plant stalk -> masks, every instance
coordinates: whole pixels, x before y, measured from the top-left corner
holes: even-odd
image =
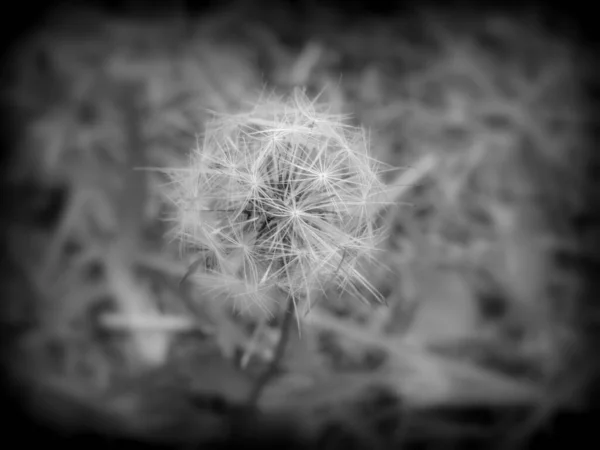
[[[261,395],[268,384],[276,374],[279,365],[283,357],[291,331],[294,315],[294,298],[292,294],[289,294],[286,303],[283,320],[281,326],[281,334],[276,346],[273,357],[269,365],[257,380],[251,393],[248,400],[248,406],[251,410],[257,407]]]

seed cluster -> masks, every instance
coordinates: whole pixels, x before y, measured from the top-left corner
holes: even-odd
[[[379,165],[369,155],[364,130],[343,124],[343,116],[331,114],[314,102],[310,102],[301,90],[288,98],[264,98],[248,113],[218,116],[207,125],[202,143],[193,153],[188,167],[171,171],[172,197],[177,206],[177,233],[187,247],[199,252],[193,275],[205,280],[204,286],[220,287],[258,304],[276,290],[281,290],[310,306],[311,293],[323,289],[331,282],[358,295],[359,285],[376,294],[375,290],[357,267],[361,258],[371,255],[382,232],[376,218],[384,200],[385,186],[378,177]]]

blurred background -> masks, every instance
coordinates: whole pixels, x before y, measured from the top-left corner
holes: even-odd
[[[49,7],[11,38],[3,56],[2,91],[5,148],[11,149],[4,161],[2,324],[6,378],[27,410],[53,427],[124,434],[170,442],[211,442],[248,428],[273,433],[286,426],[298,431],[317,448],[429,448],[463,444],[509,448],[525,446],[556,418],[593,408],[597,307],[586,278],[596,266],[592,208],[597,91],[593,53],[577,21],[540,7],[477,7],[461,4],[371,2],[371,9],[352,3],[307,2],[237,1],[207,3],[201,8],[182,1],[151,9],[142,2]],[[169,168],[184,165],[212,112],[239,113],[264,92],[288,93],[299,86],[370,132],[372,156],[401,169],[384,181],[404,186],[387,216],[392,232],[381,246],[382,267],[365,267],[365,274],[386,298],[386,304],[366,305],[344,293],[328,290],[292,335],[280,369],[261,397],[257,425],[240,425],[238,411],[271,358],[280,333],[276,321],[238,313],[199,284],[182,280],[192,261],[169,235],[171,206],[162,193],[167,179],[158,171],[135,170],[144,167]]]

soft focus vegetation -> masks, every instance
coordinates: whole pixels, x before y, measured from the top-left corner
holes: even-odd
[[[11,257],[20,274],[11,278],[15,295],[4,300],[7,320],[22,327],[15,349],[16,373],[126,417],[153,417],[150,426],[188,414],[175,404],[185,393],[215,393],[237,402],[248,392],[255,372],[269,363],[279,331],[277,325],[262,316],[245,315],[197,282],[181,281],[192,263],[169,236],[174,211],[164,195],[167,169],[184,166],[214,113],[239,114],[264,91],[287,95],[295,86],[368,131],[372,156],[400,170],[386,172],[383,182],[394,187],[396,206],[385,218],[393,233],[380,244],[376,264],[361,266],[361,276],[386,300],[361,302],[356,298],[376,299],[371,289],[326,289],[299,320],[299,328],[285,356],[283,372],[268,386],[260,407],[268,412],[291,414],[317,432],[332,421],[365,434],[364,439],[380,439],[365,403],[382,391],[395,401],[376,409],[395,431],[385,438],[397,442],[412,437],[407,417],[443,405],[531,406],[534,421],[565,405],[575,406],[580,392],[584,343],[578,324],[580,283],[575,273],[561,266],[555,255],[579,251],[570,220],[585,207],[580,181],[590,143],[587,131],[590,115],[583,91],[587,73],[575,43],[537,23],[534,16],[425,11],[404,16],[353,20],[323,9],[297,27],[293,13],[285,10],[258,13],[232,8],[196,19],[176,14],[158,19],[119,18],[93,11],[62,12],[19,44],[10,66],[13,77],[4,94],[20,123],[11,181],[15,186],[36,185],[40,193],[16,212],[10,230]],[[439,434],[469,433],[441,424],[423,414],[416,429]],[[50,207],[57,192],[62,193],[52,221],[33,220]],[[166,170],[138,170],[147,166]]]

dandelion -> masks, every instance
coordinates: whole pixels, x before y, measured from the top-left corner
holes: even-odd
[[[257,306],[268,309],[269,301],[283,292],[292,299],[296,314],[302,305],[307,313],[319,293],[332,283],[366,301],[363,291],[380,297],[359,268],[360,260],[373,256],[383,232],[379,214],[386,203],[386,187],[379,177],[382,165],[369,156],[368,142],[364,130],[344,124],[344,116],[329,113],[324,106],[309,100],[302,90],[297,90],[286,99],[273,96],[261,99],[250,112],[231,115],[218,115],[206,127],[203,139],[192,154],[187,168],[171,170],[171,196],[177,211],[175,232],[186,250],[195,254],[195,262],[188,273],[205,286],[233,295],[239,308]]]
[[[259,99],[250,112],[218,115],[207,124],[202,141],[192,153],[187,167],[171,170],[170,196],[176,207],[175,233],[186,250],[196,255],[186,275],[195,277],[203,286],[234,298],[238,307],[255,310],[257,306],[272,315],[270,306],[287,296],[279,341],[269,367],[257,380],[247,404],[251,408],[255,407],[262,391],[275,372],[287,342],[293,317],[299,321],[301,306],[307,313],[319,294],[332,284],[366,301],[365,291],[380,301],[379,294],[360,269],[362,261],[372,260],[384,232],[380,212],[390,203],[387,188],[379,178],[383,166],[369,156],[368,141],[364,130],[344,123],[345,116],[332,114],[315,100],[311,102],[302,90],[296,89],[289,98],[268,97]]]

